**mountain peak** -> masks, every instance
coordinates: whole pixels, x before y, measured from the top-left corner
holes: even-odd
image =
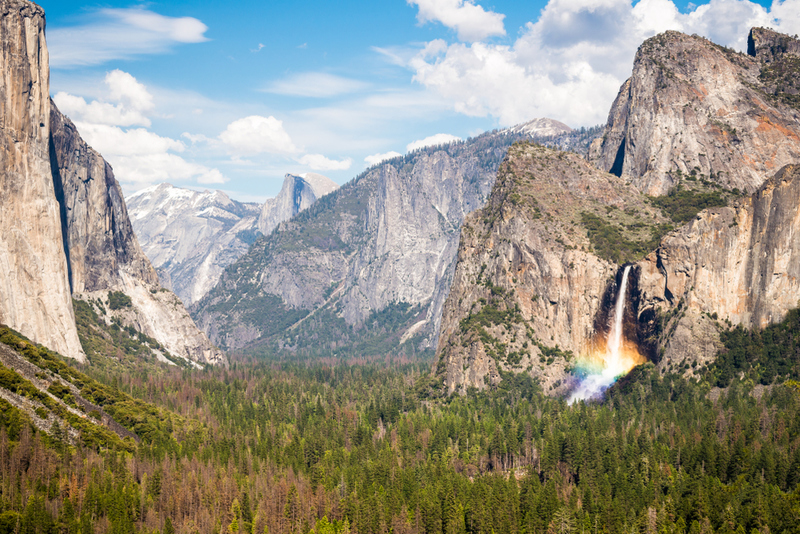
[[[574,130],[562,122],[548,118],[538,118],[527,122],[519,124],[506,130],[507,133],[526,134],[532,137],[548,137],[571,133]]]

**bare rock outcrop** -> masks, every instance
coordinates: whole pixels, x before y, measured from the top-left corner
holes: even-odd
[[[671,316],[672,323],[668,322],[669,335],[664,337],[664,366],[677,362],[698,360],[703,364],[716,354],[707,344],[718,346],[718,336],[708,328],[717,322],[759,329],[783,319],[787,312],[800,304],[800,173],[800,165],[788,165],[771,178],[753,195],[740,200],[730,207],[704,210],[689,224],[664,238],[659,248],[642,261],[639,285],[642,295],[639,315],[646,317]],[[695,342],[701,338],[708,340],[703,343]]]
[[[75,298],[104,300],[110,291],[121,291],[132,299],[132,311],[126,322],[156,340],[175,356],[202,363],[219,364],[224,363],[224,357],[196,326],[183,305],[175,295],[161,288],[156,271],[142,251],[134,233],[120,187],[109,164],[93,149],[84,142],[72,122],[60,113],[51,101],[50,116],[51,156],[55,194],[60,202],[65,249],[67,253],[71,286]]]
[[[25,0],[1,0],[0,5],[0,36],[2,43],[0,54],[0,214],[0,321],[19,331],[28,337],[67,356],[83,361],[85,357],[79,341],[71,301],[66,257],[64,252],[59,207],[55,196],[48,150],[50,118],[48,52],[46,45],[44,11],[38,6]]]
[[[444,309],[437,353],[438,365],[436,373],[448,393],[464,392],[469,388],[485,389],[500,382],[502,371],[530,374],[540,382],[548,393],[558,393],[566,387],[571,359],[587,347],[595,335],[595,321],[607,288],[617,274],[618,264],[597,256],[588,237],[584,222],[587,217],[613,217],[615,226],[628,228],[626,237],[645,239],[650,225],[664,220],[635,189],[616,176],[598,170],[576,154],[562,152],[522,142],[511,148],[497,175],[497,181],[486,206],[467,217],[462,229],[454,280]]]
[[[800,59],[797,55],[798,42],[790,37],[757,28],[751,34],[751,55],[744,55],[716,45],[704,38],[668,31],[645,41],[637,53],[631,78],[624,83],[613,105],[602,137],[593,142],[589,158],[596,166],[626,179],[641,191],[653,195],[667,194],[683,174],[698,173],[727,188],[753,192],[782,166],[800,160],[800,99],[796,98]]]
[[[258,223],[258,229],[266,236],[281,223],[290,219],[313,204],[320,198],[336,190],[339,186],[327,177],[316,173],[305,173],[301,175],[286,174],[280,193],[274,198],[269,199],[263,204]]]
[[[224,269],[245,254],[258,235],[257,222],[262,207],[255,203],[243,203],[232,200],[222,191],[196,191],[175,187],[166,183],[139,191],[128,197],[126,201],[134,230],[143,250],[158,272],[162,286],[175,292],[188,307],[204,296],[217,282]]]

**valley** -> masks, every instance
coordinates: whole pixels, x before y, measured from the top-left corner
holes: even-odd
[[[800,176],[799,39],[767,28],[751,28],[741,53],[700,36],[669,30],[643,39],[603,126],[572,128],[554,119],[540,118],[459,138],[441,133],[393,152],[366,157],[364,171],[342,184],[320,173],[347,170],[353,162],[312,153],[279,129],[266,136],[288,163],[277,195],[253,203],[201,184],[223,183],[219,170],[188,186],[158,183],[127,190],[130,158],[115,167],[87,142],[100,126],[80,120],[110,110],[137,135],[165,116],[136,116],[151,110],[145,85],[135,85],[126,108],[52,93],[44,9],[28,0],[0,0],[0,183],[0,534],[492,533],[790,534],[800,532]],[[210,152],[225,144],[232,164],[252,170],[258,132],[245,135],[249,153],[233,153],[238,127],[284,127],[277,118],[252,116],[233,122],[215,139],[187,133],[176,147],[189,158],[198,143]],[[74,121],[59,109],[62,104],[80,114]],[[295,97],[321,98],[304,86]]]

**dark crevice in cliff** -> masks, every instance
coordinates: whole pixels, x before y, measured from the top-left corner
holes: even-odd
[[[67,220],[67,208],[63,184],[63,180],[60,172],[52,131],[49,135],[49,155],[55,195],[59,206],[59,213],[61,226],[62,244],[66,260],[68,279],[70,287],[70,293],[73,293],[73,277],[69,246],[69,233]]]
[[[632,340],[636,343],[638,352],[654,363],[658,363],[658,323],[655,308],[642,309],[643,297],[639,284],[641,273],[641,267],[637,265],[633,268],[629,279],[628,304],[625,317],[626,325],[626,332],[636,333]]]
[[[626,139],[624,136],[617,151],[614,162],[609,172],[619,177],[622,175],[623,167],[625,156],[625,151]]]

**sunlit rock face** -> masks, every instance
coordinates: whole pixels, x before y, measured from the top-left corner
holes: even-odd
[[[196,191],[180,188],[165,183],[138,191],[126,199],[132,224],[143,250],[158,272],[159,278],[163,286],[175,292],[188,307],[201,298],[216,284],[224,268],[245,254],[258,235],[257,223],[261,208],[257,203],[243,203],[232,200],[222,191]]]
[[[716,45],[704,38],[669,31],[647,40],[638,50],[630,79],[624,83],[612,107],[603,136],[595,141],[590,152],[590,160],[599,168],[623,177],[643,192],[653,195],[665,194],[678,182],[678,173],[687,174],[695,171],[728,188],[752,192],[783,166],[800,160],[800,100],[797,96],[800,73],[800,43],[791,37],[755,28],[750,35],[751,47],[749,56]]]
[[[750,328],[761,328],[783,319],[788,311],[800,304],[800,165],[789,165],[782,169],[750,197],[744,198],[729,207],[704,210],[691,222],[665,238],[659,248],[639,263],[641,274],[639,281],[643,301],[639,312],[650,317],[664,316],[677,309],[666,329],[674,331],[664,342],[664,358],[660,365],[691,363],[707,364],[715,355],[720,345],[717,324],[723,322]]]
[[[120,187],[109,164],[81,138],[75,126],[51,102],[51,157],[56,196],[61,204],[62,223],[64,230],[64,246],[67,253],[73,297],[86,300],[105,301],[109,291],[121,291],[132,299],[132,307],[124,318],[126,323],[156,340],[175,356],[200,363],[219,364],[225,362],[222,354],[195,325],[182,303],[175,295],[161,287],[155,270],[141,249],[134,233]]]
[[[43,9],[33,3],[19,0],[3,0],[0,4],[0,116],[0,287],[0,321],[64,355],[83,361],[85,357],[78,338],[70,297],[67,260],[64,250],[61,221],[52,178],[49,151],[50,115],[48,53],[45,41],[45,22]]]
[[[605,216],[613,212],[631,225],[660,223],[664,218],[637,190],[618,177],[597,169],[577,155],[528,144],[512,146],[499,171],[497,181],[486,206],[468,217],[463,227],[453,285],[445,305],[437,354],[437,375],[448,393],[466,393],[469,388],[485,389],[500,384],[503,372],[526,373],[540,382],[548,394],[564,394],[577,386],[573,371],[580,362],[585,362],[584,371],[590,374],[590,363],[615,369],[618,365],[605,357],[610,330],[609,326],[622,273],[618,265],[595,255],[583,222],[583,214],[590,213]],[[624,339],[638,335],[635,321],[620,337],[618,355],[632,345]],[[648,232],[646,225],[635,232]],[[627,313],[634,319],[633,307]],[[637,356],[630,361],[642,362]]]

